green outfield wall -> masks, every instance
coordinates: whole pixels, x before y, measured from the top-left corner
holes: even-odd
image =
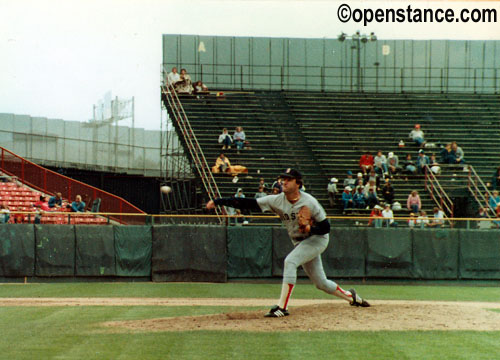
[[[144,278],[156,281],[201,281],[224,282],[232,278],[264,278],[281,277],[283,270],[283,261],[292,247],[284,228],[272,227],[230,227],[202,225],[121,226],[51,225],[8,224],[0,226],[0,278],[36,277],[41,278]],[[330,244],[322,256],[326,275],[333,278],[394,279],[455,280],[467,279],[478,280],[500,280],[500,232],[493,230],[439,229],[401,229],[333,228],[330,234]],[[301,269],[298,276],[305,275]]]

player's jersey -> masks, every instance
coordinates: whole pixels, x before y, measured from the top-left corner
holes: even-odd
[[[298,213],[301,207],[306,206],[311,210],[312,217],[316,222],[320,222],[326,219],[326,212],[316,199],[308,193],[302,192],[300,194],[300,198],[296,203],[292,204],[287,200],[284,193],[281,193],[277,195],[270,195],[257,199],[257,203],[258,203],[263,212],[271,211],[277,214],[287,229],[289,235],[292,239],[304,237],[304,234],[299,231],[298,217]]]

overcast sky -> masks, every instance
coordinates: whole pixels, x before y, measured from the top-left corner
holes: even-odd
[[[160,110],[159,95],[162,34],[178,34],[328,38],[334,39],[342,31],[352,35],[357,29],[365,33],[375,31],[379,39],[500,39],[500,22],[495,24],[400,24],[396,25],[374,24],[365,27],[355,23],[341,23],[336,16],[339,5],[345,2],[353,8],[404,7],[411,3],[415,7],[450,7],[455,9],[481,7],[496,8],[500,14],[500,2],[465,2],[389,1],[270,1],[235,0],[229,1],[190,0],[179,1],[154,0],[0,0],[0,112],[22,114],[68,120],[86,121],[92,117],[92,106],[108,91],[122,98],[136,96],[136,127],[160,129]]]

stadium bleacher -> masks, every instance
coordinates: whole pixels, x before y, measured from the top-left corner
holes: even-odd
[[[43,194],[19,183],[12,181],[0,182],[0,202],[8,207],[11,212],[27,212],[24,214],[12,214],[9,222],[34,223],[36,209],[34,205]],[[109,223],[106,218],[87,213],[75,213],[61,214],[66,210],[64,209],[57,213],[43,212],[40,223],[45,224],[78,224],[103,225]]]
[[[347,170],[358,172],[358,161],[363,151],[369,150],[373,153],[380,149],[386,154],[391,151],[397,153],[401,163],[408,151],[416,158],[418,149],[407,136],[416,123],[421,124],[428,142],[437,145],[433,148],[426,148],[427,153],[436,152],[439,161],[440,144],[455,141],[464,149],[466,162],[473,166],[486,183],[499,162],[500,144],[497,140],[500,130],[500,103],[497,95],[459,94],[403,94],[303,92],[279,91],[256,91],[252,92],[227,92],[224,97],[208,96],[201,98],[190,96],[180,96],[182,104],[210,166],[212,166],[220,152],[224,152],[233,165],[240,164],[249,167],[249,177],[241,176],[236,184],[229,175],[216,174],[215,178],[223,196],[233,195],[240,186],[248,197],[254,197],[260,177],[264,177],[267,183],[271,184],[282,170],[288,167],[296,167],[304,173],[306,190],[318,198],[330,215],[341,214],[341,208],[329,209],[326,188],[329,178],[335,176],[341,183],[345,177]],[[425,191],[423,177],[414,177],[407,180],[403,178],[393,179],[396,197],[405,209],[406,199],[411,190],[417,189],[421,195],[424,209],[431,213],[434,203]],[[252,149],[237,153],[235,148],[223,151],[216,140],[225,126],[232,135],[236,126],[243,126]],[[463,186],[467,173],[454,170],[445,170],[439,180],[450,189]],[[398,147],[400,140],[404,140],[405,148]]]

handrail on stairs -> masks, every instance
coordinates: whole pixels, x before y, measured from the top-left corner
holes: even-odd
[[[181,102],[174,88],[171,84],[165,84],[161,89],[171,109],[174,119],[178,125],[178,128],[184,139],[187,145],[188,150],[210,200],[220,197],[220,192],[214,178],[209,165],[191,126],[188,118],[185,112]],[[221,223],[225,220],[221,217],[222,211],[220,207],[216,207],[215,211]]]

